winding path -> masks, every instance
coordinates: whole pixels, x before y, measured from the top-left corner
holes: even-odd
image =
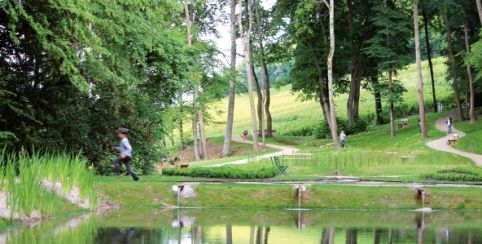
[[[468,158],[475,162],[476,165],[482,167],[482,155],[461,151],[456,149],[449,145],[448,146],[448,141],[451,135],[446,136],[426,143],[427,146],[435,150],[447,152]],[[443,131],[447,131],[447,127],[445,122],[446,120],[446,116],[437,120],[435,124],[437,129]],[[453,129],[453,133],[457,133],[459,136],[459,138],[465,136],[465,133],[459,130]],[[453,112],[447,115],[455,118],[457,113]]]
[[[293,154],[299,151],[299,149],[292,147],[278,145],[272,144],[265,144],[266,147],[271,148],[278,149],[281,151],[256,156],[253,158],[247,158],[239,160],[222,163],[213,165],[205,166],[206,167],[218,167],[226,165],[231,165],[246,164],[253,161],[258,161],[263,159],[272,157],[276,156],[289,155]],[[236,136],[232,138],[232,141],[248,144],[253,144],[253,142],[252,141],[244,140],[240,137]]]

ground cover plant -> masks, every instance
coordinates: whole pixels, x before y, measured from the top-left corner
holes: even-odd
[[[464,137],[460,138],[458,143],[454,147],[460,150],[474,153],[478,154],[482,154],[482,143],[479,142],[482,137],[482,122],[479,118],[475,123],[471,124],[469,121],[459,122],[455,121],[455,128],[461,130],[466,134]],[[480,113],[479,116],[480,118]]]
[[[482,169],[473,167],[459,167],[450,169],[440,170],[435,173],[431,173],[422,175],[423,178],[434,180],[452,181],[465,182],[482,182]]]
[[[30,216],[34,210],[39,211],[42,216],[48,216],[55,213],[59,213],[68,209],[77,209],[71,204],[66,202],[52,189],[48,189],[44,187],[47,184],[52,185],[61,184],[60,192],[68,193],[76,188],[81,198],[87,199],[90,208],[95,208],[97,201],[97,194],[94,181],[95,175],[87,169],[85,160],[80,157],[66,154],[40,154],[36,153],[30,154],[23,152],[17,155],[11,154],[6,154],[4,151],[0,156],[2,168],[0,174],[0,191],[7,199],[6,205],[11,212],[10,217],[13,218],[15,213],[24,216]]]
[[[277,173],[277,168],[268,166],[259,168],[251,169],[238,168],[229,166],[222,166],[220,167],[207,167],[181,168],[167,168],[162,171],[162,174],[168,176],[181,176],[196,177],[211,178],[234,179],[263,179],[275,177]]]

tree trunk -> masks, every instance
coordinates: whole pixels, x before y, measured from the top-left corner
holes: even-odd
[[[347,0],[348,20],[348,28],[350,39],[350,49],[353,51],[352,58],[351,74],[349,95],[347,103],[347,109],[348,123],[353,124],[358,119],[359,115],[358,107],[359,109],[359,97],[361,85],[361,62],[362,62],[359,51],[355,44],[353,34],[354,36],[353,17],[352,4],[352,0]]]
[[[254,86],[256,90],[257,96],[257,112],[259,125],[258,134],[261,133],[262,137],[262,142],[264,146],[265,143],[265,138],[264,125],[263,110],[264,110],[263,106],[264,102],[262,92],[262,90],[259,84],[259,81],[255,71],[254,65],[255,64],[251,63],[251,67],[253,71],[253,80],[255,81]]]
[[[319,100],[322,110],[325,121],[327,122],[330,128],[331,128],[331,122],[329,101],[327,91],[325,88],[326,88],[326,84],[322,73],[319,70],[319,84],[320,88],[319,93]]]
[[[249,244],[254,244],[254,238],[255,240],[254,236],[255,232],[255,228],[252,224],[250,227],[250,233]]]
[[[326,4],[329,10],[329,20],[330,46],[330,50],[327,58],[328,78],[328,91],[330,110],[331,127],[330,128],[334,145],[336,149],[340,149],[338,138],[336,115],[334,100],[333,87],[333,58],[335,50],[335,43],[334,20],[334,0],[329,0],[329,4],[325,0],[325,4]]]
[[[438,112],[437,102],[436,98],[435,85],[433,67],[431,55],[431,49],[429,37],[428,22],[428,17],[424,9],[422,11],[424,23],[425,36],[426,48],[428,62],[431,80],[432,95],[433,105],[433,110],[434,112]]]
[[[252,0],[248,0],[247,6],[248,16],[248,28],[244,35],[243,42],[245,59],[247,72],[248,90],[250,106],[251,122],[251,127],[253,138],[253,147],[255,151],[259,150],[257,134],[256,132],[257,128],[257,123],[253,92],[254,81],[253,79],[254,75],[254,71],[251,65],[251,50],[250,43],[253,23],[252,4]],[[240,32],[243,33],[241,15],[239,15],[238,21],[240,28]]]
[[[348,244],[357,244],[357,230],[353,228],[352,230],[351,228],[346,230],[346,239],[345,243]]]
[[[391,137],[394,137],[396,134],[395,124],[394,105],[393,101],[390,98],[389,107],[390,125],[390,133]],[[389,70],[388,75],[389,91],[389,95],[391,98],[392,89],[392,85],[393,79],[392,74],[393,76],[393,71],[391,70]]]
[[[481,0],[476,0],[476,3],[479,17],[479,19],[482,26],[482,7]]]
[[[199,96],[200,86],[196,84],[193,99],[193,103],[195,116],[193,118],[193,137],[195,145],[194,144],[195,150],[195,157],[197,162],[199,159],[199,152],[197,149],[197,120],[199,120],[200,132],[201,138],[202,154],[204,155],[204,159],[208,159],[208,155],[207,150],[205,133],[203,115],[196,101]],[[189,5],[188,0],[184,0],[183,3],[184,3],[185,15],[187,30],[187,34],[188,46],[192,48],[192,34],[191,30],[192,26],[191,16],[189,10]]]
[[[420,43],[419,23],[418,20],[418,0],[414,0],[413,9],[413,19],[415,39],[416,63],[417,70],[418,88],[418,94],[419,114],[420,118],[421,138],[424,139],[427,137],[426,119],[425,110],[424,98],[423,89],[423,85],[422,68],[421,64]]]
[[[469,64],[466,65],[466,66],[468,81],[469,90],[470,96],[469,113],[470,123],[474,123],[476,119],[474,105],[475,107],[475,97],[473,83],[473,77],[472,70]],[[468,24],[466,20],[464,22],[464,35],[466,52],[467,56],[470,52],[470,45],[468,29]]]
[[[268,238],[269,240],[269,234],[271,230],[270,226],[268,226],[265,228],[264,239],[264,244],[269,244]]]
[[[265,54],[264,50],[264,46],[262,32],[260,26],[260,19],[258,11],[256,6],[255,10],[256,22],[256,28],[257,32],[260,51],[261,60],[261,68],[263,77],[264,89],[264,97],[263,95],[264,103],[264,113],[266,117],[266,131],[265,136],[272,137],[272,119],[270,111],[270,85],[269,76]],[[264,144],[264,139],[263,142]]]
[[[228,224],[227,226],[226,224],[226,244],[231,244],[233,243],[233,239],[232,236],[233,238],[232,231],[232,226]]]
[[[256,239],[255,243],[258,244],[262,244],[263,231],[263,227],[262,226],[258,226],[257,228],[256,235]]]
[[[230,154],[230,148],[232,137],[233,129],[235,98],[236,71],[236,28],[235,30],[236,24],[236,0],[230,0],[231,7],[230,20],[230,29],[231,49],[230,72],[231,78],[229,82],[229,97],[227,119],[225,135],[222,155],[225,157]]]
[[[193,148],[196,162],[200,160],[199,150],[198,141],[197,118],[197,113],[194,113],[193,118],[192,124],[193,136]]]
[[[183,122],[184,118],[183,113],[184,115],[183,106],[184,106],[183,103],[182,92],[178,95],[179,111],[179,122],[178,120],[179,126],[180,142],[180,149],[178,150],[183,150],[184,148],[184,137]]]
[[[378,125],[382,125],[384,122],[382,113],[383,111],[382,107],[382,103],[381,94],[378,85],[379,83],[377,74],[371,77],[371,78],[373,85],[373,89],[374,89],[373,93],[375,101],[375,108],[376,114],[375,112],[376,120],[376,124]]]
[[[450,66],[450,71],[453,81],[454,96],[457,107],[457,111],[460,119],[465,120],[462,107],[460,99],[459,87],[457,79],[456,68],[455,60],[453,51],[452,40],[451,34],[452,34],[449,21],[448,12],[447,8],[445,6],[444,11],[444,18],[446,27],[447,49],[449,58]]]

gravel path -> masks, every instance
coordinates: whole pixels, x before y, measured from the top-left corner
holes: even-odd
[[[269,148],[279,149],[280,151],[277,152],[260,155],[253,158],[249,158],[228,162],[213,165],[207,166],[204,167],[218,167],[226,165],[233,165],[246,164],[250,162],[257,161],[259,161],[263,159],[272,157],[276,156],[289,155],[293,154],[299,151],[299,149],[292,147],[278,145],[272,144],[266,144],[265,146]],[[248,140],[244,141],[241,137],[237,136],[232,138],[232,141],[249,144],[253,144],[253,142]],[[262,145],[261,142],[260,145]]]
[[[440,151],[448,152],[454,154],[464,157],[468,158],[475,162],[475,164],[482,167],[482,155],[461,151],[454,148],[447,143],[451,135],[446,136],[439,139],[428,142],[426,145],[431,148]],[[435,124],[438,129],[442,131],[447,131],[446,120],[446,116],[437,120]],[[453,128],[453,133],[459,134],[459,138],[465,136],[465,133],[457,129]],[[456,112],[451,112],[453,113],[449,113],[447,117],[456,117]]]

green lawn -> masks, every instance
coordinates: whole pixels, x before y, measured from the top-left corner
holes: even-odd
[[[325,185],[310,185],[303,199],[303,206],[308,208],[331,209],[414,209],[422,206],[414,197],[414,190],[408,187],[390,186],[377,186]],[[187,199],[182,199],[181,206],[188,207],[231,208],[248,208],[253,209],[258,208],[275,209],[294,208],[298,206],[293,185],[240,184],[219,184],[201,183],[195,185],[196,197]],[[98,182],[98,190],[114,201],[125,207],[157,207],[167,204],[176,205],[176,198],[170,187],[175,183],[169,182],[141,181],[143,182]],[[482,191],[478,188],[444,188],[426,187],[430,194],[430,207],[437,209],[480,209],[482,205]]]
[[[272,89],[271,94],[271,111],[273,119],[273,128],[280,135],[300,130],[304,128],[309,128],[319,124],[323,117],[320,105],[316,100],[302,101],[299,97],[300,94],[291,92],[291,86],[286,86],[279,89]],[[210,106],[209,111],[211,118],[207,125],[207,129],[206,133],[210,137],[224,136],[225,128],[227,105],[227,98]],[[405,103],[410,106],[414,106],[418,103],[417,98],[417,89],[416,68],[414,63],[399,71],[396,78],[402,82],[407,90],[404,96]],[[246,94],[236,96],[235,112],[234,117],[234,135],[241,135],[243,131],[250,128],[249,100]],[[439,101],[449,100],[452,95],[452,89],[449,83],[445,79],[446,72],[445,59],[437,57],[434,61],[436,92]],[[374,96],[368,91],[362,88],[360,99],[360,115],[363,116],[375,113],[374,106]],[[337,115],[342,118],[346,118],[346,105],[348,94],[337,94],[335,99]],[[422,61],[424,81],[426,86],[425,93],[425,100],[427,104],[431,104],[431,94],[428,64]]]
[[[460,138],[459,143],[455,147],[460,150],[480,154],[482,154],[482,145],[481,141],[482,135],[482,121],[479,120],[472,124],[469,121],[459,122],[455,125],[456,128],[466,133],[466,137]],[[480,119],[480,114],[479,117]]]

